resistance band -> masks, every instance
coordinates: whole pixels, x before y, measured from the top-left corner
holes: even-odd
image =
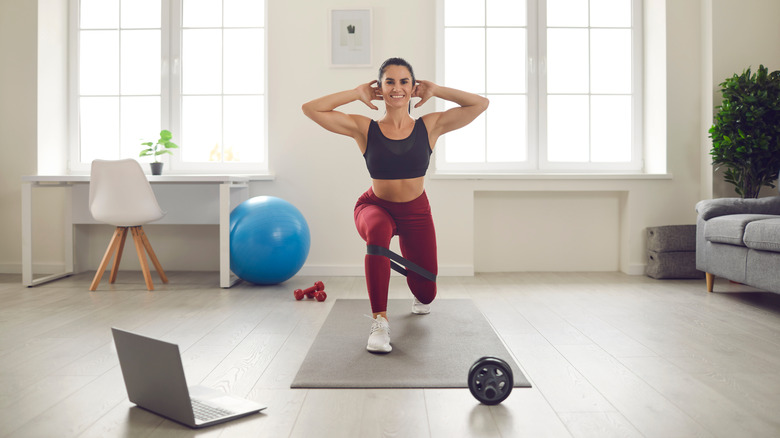
[[[376,245],[367,245],[367,254],[372,255],[379,255],[389,258],[391,262],[391,268],[402,275],[407,276],[407,269],[416,273],[430,281],[436,282],[436,275],[418,265],[383,247]]]

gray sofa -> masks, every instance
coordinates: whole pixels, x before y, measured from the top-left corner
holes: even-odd
[[[715,276],[721,277],[759,289],[780,293],[780,195],[756,199],[726,198],[700,201],[695,207],[698,215],[696,234],[696,268],[706,273],[708,291],[712,292]]]

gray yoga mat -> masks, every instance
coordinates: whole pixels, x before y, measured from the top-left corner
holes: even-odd
[[[363,316],[371,311],[367,300],[337,299],[313,343],[291,386],[293,388],[468,388],[468,372],[473,363],[484,356],[494,356],[505,360],[512,368],[515,388],[531,386],[487,320],[470,299],[442,299],[434,301],[429,315],[411,315],[412,298],[404,300],[388,300],[388,318],[390,322],[392,353],[381,355],[369,353],[365,348],[372,321]]]

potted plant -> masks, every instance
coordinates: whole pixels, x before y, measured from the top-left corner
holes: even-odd
[[[154,156],[154,162],[150,163],[152,175],[161,175],[162,171],[163,163],[158,161],[158,156],[165,154],[174,154],[170,149],[178,148],[179,146],[171,141],[172,135],[170,131],[166,130],[162,130],[160,133],[160,137],[156,143],[150,142],[145,142],[141,145],[147,147],[140,152],[139,157],[150,156]]]
[[[745,198],[756,198],[763,186],[775,187],[773,183],[777,178],[780,167],[780,71],[770,72],[761,64],[756,73],[751,73],[750,67],[740,75],[736,74],[720,84],[723,100],[715,116],[715,122],[709,131],[712,142],[711,156],[716,170],[723,168],[725,181],[734,185],[736,193]]]

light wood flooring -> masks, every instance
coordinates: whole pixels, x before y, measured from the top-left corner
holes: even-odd
[[[439,277],[439,299],[471,297],[495,327],[534,387],[516,388],[505,402],[492,408],[479,404],[466,389],[354,390],[293,390],[288,387],[336,298],[365,298],[363,277],[294,278],[279,286],[259,287],[240,283],[228,291],[218,287],[218,273],[169,272],[170,283],[162,286],[155,275],[156,292],[146,292],[140,273],[123,271],[113,287],[104,281],[96,292],[87,292],[92,274],[86,273],[33,288],[24,288],[19,275],[0,275],[0,437],[38,437],[400,437],[780,437],[780,295],[756,291],[718,278],[714,293],[706,293],[704,280],[658,280],[615,273],[539,273],[483,274],[472,277]],[[112,325],[180,344],[188,383],[206,385],[269,405],[265,413],[201,430],[191,430],[135,407],[127,398],[110,333]],[[294,301],[292,290],[311,285],[316,279],[326,282],[327,301]],[[410,297],[401,277],[392,277],[391,298]]]

